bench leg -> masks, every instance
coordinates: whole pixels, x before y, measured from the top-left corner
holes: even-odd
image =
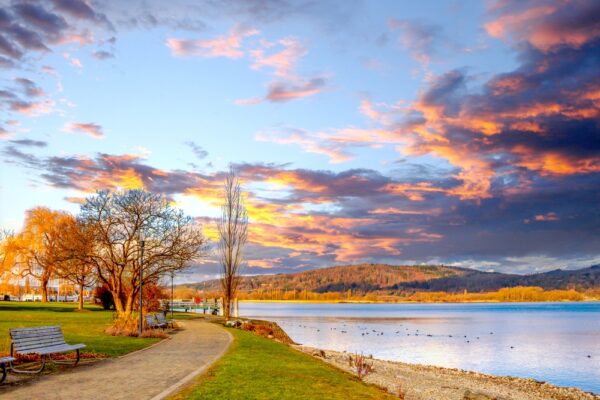
[[[6,363],[2,363],[1,366],[2,373],[2,377],[0,379],[0,383],[2,383],[5,379],[7,375],[7,368]]]
[[[69,365],[77,366],[80,360],[80,351],[78,348],[76,351],[77,356],[75,362],[73,362],[69,360],[55,360],[51,358],[50,359],[54,364],[58,364]]]
[[[77,356],[76,360],[74,364],[74,366],[77,366],[80,360],[80,351],[78,348],[76,351]]]
[[[43,370],[45,368],[46,360],[46,355],[42,355],[41,358],[41,365],[39,369],[35,370],[23,370],[17,369],[12,365],[12,361],[9,365],[10,367],[10,370],[16,373],[31,374],[40,374]]]

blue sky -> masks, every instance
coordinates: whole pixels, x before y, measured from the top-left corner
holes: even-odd
[[[99,189],[143,188],[164,193],[203,224],[210,238],[223,172],[233,163],[244,181],[252,221],[247,273],[285,272],[355,262],[444,263],[508,272],[535,272],[561,267],[583,267],[599,262],[600,149],[597,51],[600,35],[598,24],[599,7],[587,2],[437,1],[213,2],[125,2],[54,0],[50,1],[2,1],[0,12],[0,131],[0,226],[19,230],[26,210],[39,205],[76,212],[82,199]],[[181,279],[195,280],[214,275],[215,263],[208,259]]]

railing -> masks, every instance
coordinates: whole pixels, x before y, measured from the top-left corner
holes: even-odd
[[[191,312],[218,315],[223,315],[223,298],[214,299],[182,300],[174,300],[172,303],[170,300],[166,299],[161,300],[161,304],[164,309],[182,312]],[[237,299],[233,300],[232,316],[237,317],[238,315]]]

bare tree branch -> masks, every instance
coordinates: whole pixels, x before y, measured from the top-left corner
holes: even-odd
[[[224,187],[224,199],[221,210],[221,217],[217,224],[219,239],[218,253],[221,265],[221,281],[223,292],[224,302],[223,307],[224,311],[224,315],[227,320],[230,316],[231,302],[237,292],[240,276],[240,268],[243,263],[243,249],[247,241],[248,231],[248,216],[243,197],[239,180],[233,168],[230,168]]]

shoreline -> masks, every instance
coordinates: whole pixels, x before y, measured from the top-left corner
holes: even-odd
[[[373,365],[373,371],[364,378],[365,382],[379,386],[396,395],[401,389],[407,400],[428,400],[432,399],[447,400],[462,400],[466,399],[483,400],[545,400],[549,399],[562,400],[600,400],[600,395],[585,391],[575,387],[563,387],[529,378],[494,375],[454,368],[448,368],[431,365],[414,364],[397,361],[390,361],[370,358],[366,361]],[[320,349],[301,345],[291,345],[296,349],[330,364],[338,368],[355,375],[355,371],[349,364],[349,356],[353,356],[351,353]]]
[[[448,301],[386,301],[362,300],[256,300],[238,299],[239,303],[265,303],[306,304],[537,304],[560,303],[589,303],[600,302],[600,299],[568,300],[538,301],[501,301],[493,300],[471,301],[458,301],[454,302]]]

